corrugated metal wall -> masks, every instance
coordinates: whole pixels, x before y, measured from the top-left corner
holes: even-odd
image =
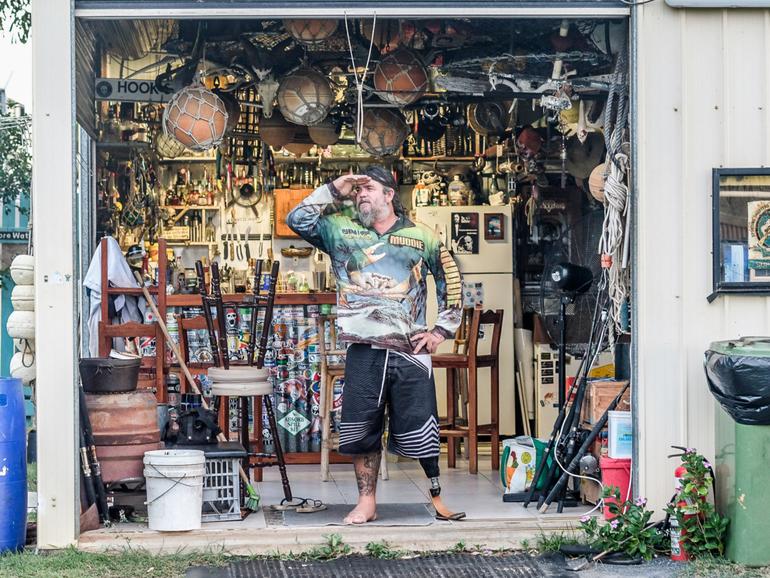
[[[670,444],[693,446],[714,457],[714,415],[717,407],[706,386],[703,369],[703,353],[711,341],[739,336],[770,334],[770,297],[721,296],[710,305],[706,299],[712,288],[711,247],[711,167],[756,167],[770,165],[770,10],[675,10],[661,0],[637,9],[638,97],[638,304],[638,405],[640,491],[659,507],[671,496],[674,461],[666,458]]]

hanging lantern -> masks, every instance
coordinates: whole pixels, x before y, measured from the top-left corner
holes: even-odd
[[[164,132],[174,138],[188,148],[199,151],[211,149],[219,145],[223,139],[227,124],[228,116],[225,104],[217,95],[200,85],[185,87],[175,94],[164,110],[163,121]]]
[[[338,20],[328,19],[284,19],[283,23],[286,30],[296,41],[304,45],[313,46],[320,44],[331,36],[336,32],[338,24]]]
[[[423,96],[429,86],[428,75],[419,57],[408,49],[401,48],[382,59],[375,69],[374,74],[374,84],[376,93],[386,102],[399,106],[405,106],[413,103]]]
[[[259,123],[259,136],[262,141],[276,149],[279,149],[293,140],[296,131],[296,127],[288,123],[281,114],[278,112],[270,117],[261,119]]]
[[[314,143],[322,147],[330,146],[337,143],[340,137],[340,132],[334,122],[331,119],[327,118],[323,121],[315,126],[308,127],[309,136]]]
[[[297,124],[308,126],[320,123],[327,115],[333,104],[334,96],[328,79],[320,73],[310,68],[303,68],[291,75],[286,77],[281,81],[277,95],[279,107],[287,121]]]
[[[375,156],[383,156],[395,153],[402,145],[409,133],[409,128],[403,117],[396,109],[368,109],[364,112],[363,119],[362,136],[359,145],[364,151]]]
[[[265,118],[271,118],[273,111],[274,101],[280,84],[271,77],[260,81],[257,86],[257,91],[260,97],[262,108],[262,113]]]
[[[166,159],[172,159],[177,157],[184,153],[186,147],[172,136],[165,133],[159,133],[155,139],[155,149],[159,157]]]

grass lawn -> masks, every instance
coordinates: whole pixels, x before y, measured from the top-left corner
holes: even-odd
[[[180,553],[173,555],[157,556],[138,550],[126,550],[119,553],[99,554],[79,552],[73,548],[48,554],[36,554],[29,552],[0,556],[0,576],[7,578],[137,578],[141,577],[154,578],[181,578],[189,567],[199,565],[224,566],[234,558],[223,553],[197,554]]]

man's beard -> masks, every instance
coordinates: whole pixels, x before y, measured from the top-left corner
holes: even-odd
[[[383,205],[378,206],[368,202],[368,207],[364,208],[358,207],[358,216],[360,221],[365,227],[369,227],[383,216],[386,216],[387,212],[387,206]]]

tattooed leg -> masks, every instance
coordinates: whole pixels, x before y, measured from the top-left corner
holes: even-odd
[[[345,524],[362,524],[376,519],[376,488],[381,456],[380,452],[373,453],[354,457],[353,460],[359,495],[357,506],[352,510],[344,520]]]

